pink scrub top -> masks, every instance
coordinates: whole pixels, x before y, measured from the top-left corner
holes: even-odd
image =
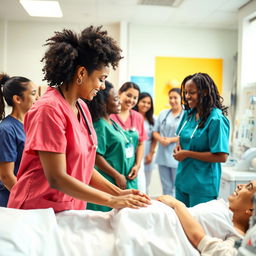
[[[24,127],[26,135],[25,147],[17,177],[17,182],[12,189],[7,207],[13,208],[28,209],[53,208],[55,212],[67,210],[83,210],[86,206],[86,202],[79,200],[50,187],[48,181],[45,176],[37,151],[43,151],[66,154],[66,172],[71,176],[86,184],[89,184],[93,170],[95,161],[97,138],[92,123],[90,113],[85,103],[81,99],[79,102],[83,110],[92,133],[92,139],[90,136],[81,112],[79,121],[75,115],[70,106],[55,88],[49,87],[46,92],[33,106],[25,116]]]
[[[111,114],[110,117],[113,120],[117,123],[125,130],[132,130],[134,129],[138,132],[139,136],[139,141],[142,142],[146,140],[147,140],[147,136],[144,125],[144,119],[142,115],[136,111],[135,110],[131,110],[129,116],[125,122],[122,122],[122,121],[118,116],[117,114]]]

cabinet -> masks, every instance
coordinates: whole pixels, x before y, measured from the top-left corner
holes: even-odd
[[[243,171],[238,171],[233,169],[233,167],[222,167],[222,173],[220,187],[219,197],[225,199],[223,200],[227,201],[228,196],[233,193],[235,189],[238,184],[245,184],[251,181],[252,180],[256,180],[256,172],[250,171],[247,172]]]

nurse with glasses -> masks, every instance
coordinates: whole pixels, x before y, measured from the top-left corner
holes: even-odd
[[[177,131],[179,138],[179,142],[176,147],[173,155],[176,160],[179,161],[175,184],[176,188],[176,198],[183,202],[186,206],[191,207],[197,204],[212,200],[218,198],[221,174],[221,162],[225,162],[229,153],[229,122],[226,117],[228,108],[222,105],[223,100],[218,91],[217,87],[212,79],[208,74],[202,73],[198,73],[188,76],[184,79],[181,86],[182,94],[182,98],[186,110]]]
[[[156,155],[155,161],[158,165],[159,171],[163,192],[163,194],[166,194],[174,196],[175,190],[174,186],[177,166],[178,166],[178,161],[174,159],[173,155],[173,151],[175,147],[178,140],[178,136],[175,133],[183,115],[183,109],[182,111],[180,88],[173,88],[168,92],[169,98],[169,102],[172,108],[164,110],[160,113],[158,118],[155,124],[154,129],[153,135],[155,139],[159,142],[158,149]]]

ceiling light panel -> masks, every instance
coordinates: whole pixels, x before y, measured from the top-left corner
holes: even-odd
[[[28,0],[20,0],[20,3],[26,11],[30,16],[41,17],[57,17],[59,18],[63,16],[60,6],[58,1],[48,1]]]
[[[139,0],[138,4],[141,5],[147,5],[160,6],[164,6],[175,7],[179,6],[182,2],[184,0]]]

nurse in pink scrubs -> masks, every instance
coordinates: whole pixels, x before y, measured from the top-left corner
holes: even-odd
[[[55,212],[67,210],[80,210],[85,209],[87,201],[117,209],[125,207],[137,208],[147,206],[151,200],[144,194],[134,189],[122,190],[106,180],[94,169],[97,141],[90,114],[86,105],[80,98],[91,100],[96,96],[98,91],[105,88],[105,80],[109,73],[110,67],[116,68],[121,57],[121,51],[114,40],[108,36],[106,31],[102,31],[100,27],[91,26],[82,31],[80,35],[68,30],[56,32],[54,36],[47,40],[48,49],[43,58],[45,64],[43,70],[45,76],[44,79],[48,81],[49,87],[46,92],[34,105],[25,117],[24,127],[27,138],[23,155],[17,177],[18,180],[11,191],[8,207],[24,209],[53,208]]]

